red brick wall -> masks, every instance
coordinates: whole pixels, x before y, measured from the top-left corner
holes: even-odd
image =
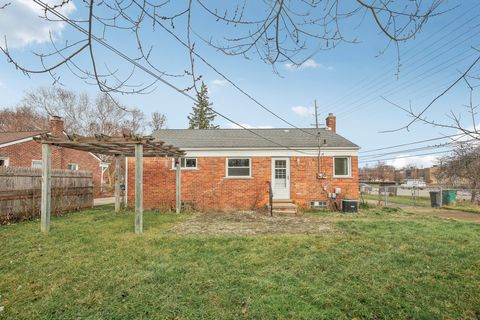
[[[333,157],[321,157],[320,166],[320,172],[326,175],[322,180],[317,178],[316,174],[318,170],[318,157],[291,157],[291,196],[295,203],[301,207],[309,207],[311,201],[328,201],[328,193],[334,193],[336,188],[340,188],[341,192],[337,197],[337,201],[344,198],[353,199],[358,199],[358,157],[351,157],[351,174],[352,178],[333,178]]]
[[[52,146],[52,168],[61,169],[67,169],[68,163],[78,163],[78,170],[92,171],[95,195],[100,195],[100,189],[101,173],[100,162],[89,153],[61,147]],[[20,143],[1,148],[0,149],[0,157],[9,157],[9,166],[14,167],[32,167],[32,160],[42,160],[42,145],[34,141],[27,141],[29,142]]]
[[[182,200],[191,204],[194,209],[205,210],[252,209],[262,207],[268,203],[268,187],[267,182],[271,180],[271,157],[252,157],[252,178],[226,178],[226,161],[224,157],[197,158],[197,170],[182,169]],[[336,188],[341,188],[341,193],[337,199],[348,198],[358,199],[358,157],[352,157],[352,178],[333,178],[333,157],[321,157],[321,172],[326,174],[326,179],[317,179],[317,157],[290,157],[290,163],[291,199],[298,205],[302,207],[308,207],[313,200],[322,201],[328,201],[328,192],[334,192]],[[174,209],[175,204],[175,170],[172,170],[172,158],[144,158],[144,208]],[[128,205],[134,205],[134,158],[128,158]]]

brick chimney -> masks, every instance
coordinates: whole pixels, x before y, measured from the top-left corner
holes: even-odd
[[[61,117],[57,116],[53,116],[50,121],[50,125],[49,126],[50,132],[53,136],[57,136],[58,137],[63,135],[64,129],[64,123]]]
[[[335,133],[336,133],[336,116],[333,115],[333,113],[329,113],[328,117],[326,119],[326,126],[332,131]]]

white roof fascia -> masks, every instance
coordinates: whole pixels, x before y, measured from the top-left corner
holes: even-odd
[[[8,142],[1,144],[0,143],[0,148],[1,148],[17,144],[28,142],[33,140],[33,136],[31,137],[25,138]]]

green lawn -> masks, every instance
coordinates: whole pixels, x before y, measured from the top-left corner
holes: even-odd
[[[404,205],[413,206],[414,204],[413,198],[410,196],[389,196],[388,199],[389,203],[396,204]],[[430,207],[431,205],[430,198],[418,197],[415,200],[415,206],[422,207]],[[385,198],[384,195],[378,196],[380,195],[368,194],[363,194],[362,197],[367,200],[376,200],[376,201],[380,200],[383,202]]]
[[[39,221],[33,221],[0,227],[0,311],[0,319],[244,319],[477,319],[480,315],[480,225],[420,216],[403,212],[372,210],[368,213],[352,216],[330,213],[306,213],[314,219],[329,226],[329,231],[314,235],[302,234],[224,235],[176,234],[172,228],[190,219],[188,215],[162,214],[150,212],[145,214],[145,234],[133,235],[133,213],[113,215],[111,206],[98,208],[53,219],[49,236],[39,234]]]

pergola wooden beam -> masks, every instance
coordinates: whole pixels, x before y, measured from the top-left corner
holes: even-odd
[[[116,154],[115,159],[115,186],[114,190],[115,200],[115,211],[117,214],[120,210],[121,204],[120,192],[121,194],[120,185],[120,156]]]
[[[49,232],[50,221],[51,205],[51,146],[47,144],[42,144],[42,169],[41,192],[41,232],[45,233]]]
[[[135,145],[135,233],[143,233],[143,144],[140,143]]]
[[[93,137],[86,137],[78,135],[67,135],[65,138],[61,137],[56,137],[49,134],[44,134],[34,138],[35,141],[42,144],[42,187],[41,210],[41,232],[48,233],[50,224],[51,202],[51,145],[94,153],[115,156],[115,212],[120,211],[120,156],[131,157],[135,157],[135,233],[143,233],[143,157],[162,157],[166,156],[176,158],[177,163],[176,170],[176,211],[180,213],[181,205],[181,170],[180,159],[185,153],[181,150],[171,145],[166,145],[161,141],[154,141],[154,138],[150,136],[143,136],[131,135],[120,137],[112,137],[104,135],[96,135]]]
[[[180,213],[181,209],[181,159],[177,157],[175,160],[176,174],[176,213]]]
[[[171,145],[166,145],[161,141],[154,141],[154,138],[150,136],[141,136],[133,135],[121,137],[111,137],[103,135],[97,135],[94,137],[87,137],[76,135],[70,135],[65,138],[56,137],[46,134],[44,134],[34,139],[39,143],[60,146],[77,150],[101,154],[112,155],[121,155],[131,157],[135,157],[135,144],[143,144],[143,157],[149,157],[170,156],[174,157],[184,155],[183,151]]]

